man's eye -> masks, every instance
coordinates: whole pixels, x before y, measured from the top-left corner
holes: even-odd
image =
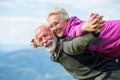
[[[44,33],[44,37],[47,37],[48,36],[47,32],[45,35]]]
[[[43,41],[42,40],[42,38],[39,38],[39,42]]]

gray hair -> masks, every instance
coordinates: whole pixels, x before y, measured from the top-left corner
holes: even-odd
[[[69,16],[67,12],[64,8],[60,7],[54,7],[54,8],[50,10],[48,14],[47,19],[48,20],[50,16],[55,14],[59,14],[61,18],[65,20],[69,19]]]

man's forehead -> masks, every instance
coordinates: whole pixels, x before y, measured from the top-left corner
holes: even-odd
[[[39,38],[43,37],[45,35],[49,33],[46,31],[41,31],[43,32],[38,32],[36,37]]]
[[[40,27],[36,29],[35,34],[37,35],[41,35],[41,34],[49,32],[47,28],[45,27]]]
[[[45,34],[49,32],[49,30],[47,29],[39,29],[37,32],[37,33],[43,35],[41,34]]]
[[[48,30],[50,29],[46,26],[42,26],[38,28],[37,31],[38,32],[50,31]]]

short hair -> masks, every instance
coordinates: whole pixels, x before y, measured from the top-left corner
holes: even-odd
[[[35,37],[37,40],[37,34],[36,36],[37,32],[40,32],[38,31],[42,28],[48,28],[50,30],[48,27],[48,24],[40,24],[35,30]]]
[[[64,8],[60,7],[55,7],[51,9],[48,14],[47,19],[48,20],[50,16],[56,14],[60,14],[60,17],[65,20],[69,19],[69,16],[67,12]]]

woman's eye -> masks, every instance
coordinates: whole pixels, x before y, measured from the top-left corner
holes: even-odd
[[[59,24],[59,22],[55,22],[54,25],[55,26]]]

